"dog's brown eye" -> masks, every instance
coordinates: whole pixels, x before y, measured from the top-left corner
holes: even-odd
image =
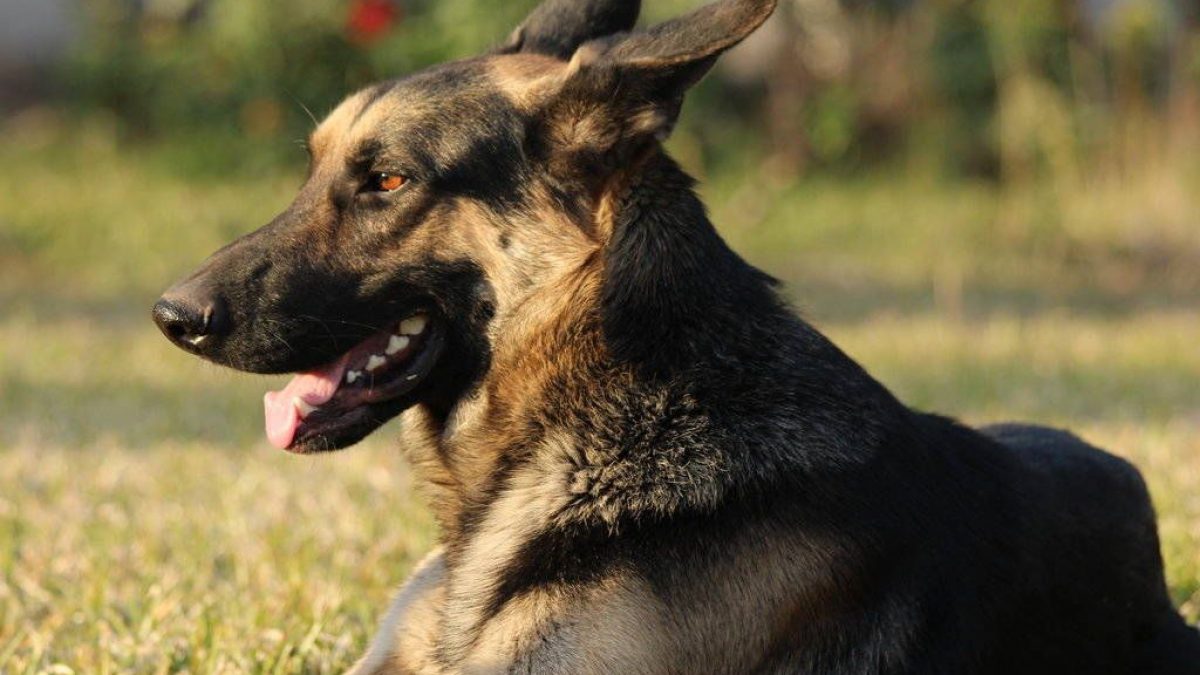
[[[391,192],[399,189],[407,182],[407,178],[401,175],[382,172],[374,172],[370,176],[365,187],[365,191],[386,192]]]

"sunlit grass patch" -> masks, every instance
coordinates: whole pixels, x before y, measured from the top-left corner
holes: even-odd
[[[15,674],[61,662],[85,672],[336,672],[355,658],[378,619],[379,610],[410,565],[431,545],[432,529],[395,455],[374,444],[334,458],[296,458],[258,446],[241,450],[165,441],[157,447],[135,451],[101,445],[84,449],[56,447],[30,439],[4,452],[0,481],[0,645],[7,644],[0,670]]]

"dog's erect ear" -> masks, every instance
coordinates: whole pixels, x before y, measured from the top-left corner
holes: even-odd
[[[566,60],[585,42],[631,29],[636,22],[640,11],[640,0],[546,0],[538,6],[514,32],[505,46],[500,49],[500,53],[536,53],[555,57]]]
[[[677,120],[684,95],[713,65],[720,54],[739,43],[763,23],[775,10],[776,0],[721,0],[700,8],[687,15],[641,31],[613,35],[584,43],[572,56],[563,88],[558,97],[558,114],[575,117],[562,127],[572,132],[563,135],[567,145],[584,146],[594,154],[616,150],[618,162],[623,161],[653,140],[664,141]],[[585,130],[589,138],[580,138]]]
[[[618,38],[583,46],[575,55],[578,66],[586,66],[590,60],[596,65],[616,68],[650,81],[651,85],[671,87],[675,90],[664,93],[678,95],[699,80],[711,67],[720,54],[741,42],[772,15],[778,0],[720,0],[700,8],[685,16]],[[600,53],[588,53],[592,48]]]

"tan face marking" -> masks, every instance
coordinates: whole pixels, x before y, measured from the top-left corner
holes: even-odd
[[[526,54],[522,53],[494,57],[486,61],[492,80],[504,96],[510,100],[518,109],[528,111],[560,87],[564,81],[567,73],[567,64],[555,58],[538,54]]]
[[[433,112],[431,108],[416,101],[406,101],[403,106],[397,104],[386,92],[379,96],[377,87],[390,85],[384,84],[362,90],[348,97],[331,112],[310,135],[309,146],[312,152],[313,173],[317,173],[325,166],[337,167],[340,171],[342,160],[355,150],[362,141],[367,140],[380,129],[403,124],[408,121],[419,119]]]
[[[341,153],[347,133],[353,125],[355,119],[370,101],[369,91],[365,90],[356,93],[347,98],[334,109],[317,127],[310,136],[309,143],[314,167],[318,166],[325,157]]]

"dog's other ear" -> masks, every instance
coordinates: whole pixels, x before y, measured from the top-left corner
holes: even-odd
[[[583,44],[572,57],[566,90],[617,106],[622,115],[620,122],[626,139],[649,136],[664,140],[676,122],[685,92],[706,74],[720,54],[742,41],[771,16],[778,0],[720,0],[697,9],[689,14],[642,31],[606,37]]]
[[[500,53],[536,53],[555,57],[566,60],[585,42],[631,29],[636,22],[640,11],[640,0],[544,0],[512,34],[507,44],[500,49]]]

